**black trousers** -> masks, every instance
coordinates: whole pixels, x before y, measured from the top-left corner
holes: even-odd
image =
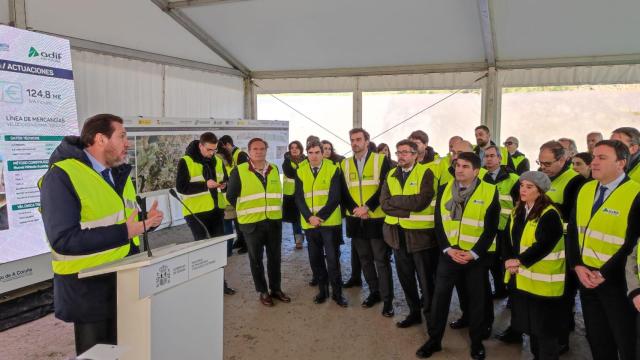
[[[361,274],[362,270],[357,250],[355,246],[355,243],[353,239],[352,239],[350,243],[351,251],[351,278],[357,281],[361,282]]]
[[[386,244],[382,238],[365,239],[361,238],[353,238],[352,240],[355,244],[365,278],[369,287],[371,293],[379,291],[383,301],[393,301],[393,291],[392,272],[390,264],[391,248]]]
[[[464,284],[467,291],[465,295],[470,327],[469,332],[472,345],[481,344],[484,331],[484,316],[486,297],[487,260],[483,259],[475,260],[465,265],[455,263],[448,255],[441,253],[438,263],[435,290],[432,307],[428,324],[428,332],[431,340],[441,343],[446,327],[454,284]]]
[[[74,327],[76,353],[79,355],[85,352],[97,344],[106,344],[117,345],[117,321],[115,317],[114,318],[108,319],[102,321],[85,323],[75,322]]]
[[[281,291],[281,254],[282,232],[282,225],[281,221],[273,220],[265,220],[254,224],[242,225],[241,227],[247,246],[251,271],[256,291],[262,293],[266,293],[269,289],[272,291]],[[264,271],[263,254],[266,250],[267,260],[267,270],[269,282],[267,287]]]
[[[234,247],[242,249],[246,249],[247,247],[244,235],[240,229],[239,223],[236,217],[235,219],[234,217],[233,222],[235,228],[236,236],[236,244],[234,244]]]
[[[554,336],[546,337],[536,336],[531,335],[530,338],[530,349],[536,360],[555,360],[559,359],[559,346],[558,337]]]
[[[488,269],[485,269],[484,273],[485,287],[485,295],[484,320],[484,324],[485,328],[492,327],[494,320],[494,308]],[[458,295],[463,319],[468,319],[468,303],[467,299],[469,299],[468,293],[464,281],[455,284]],[[492,252],[487,252],[485,262],[490,264],[495,261],[496,254]],[[494,282],[496,281],[494,277]]]
[[[504,283],[505,270],[504,265],[505,258],[504,260],[500,255],[504,246],[504,241],[503,232],[499,230],[496,240],[496,251],[491,254],[495,254],[494,255],[491,260],[490,266],[489,267],[490,273],[493,279],[494,288],[497,295],[507,295],[506,285]]]
[[[396,269],[399,281],[403,290],[407,304],[411,315],[420,314],[421,307],[425,320],[427,320],[431,305],[435,287],[435,275],[437,268],[438,248],[424,250],[411,253],[407,251],[405,236],[403,230],[399,228],[399,249],[393,249]],[[418,290],[418,286],[422,294],[422,300]],[[416,287],[416,275],[418,282]]]
[[[339,229],[331,227],[318,227],[320,228],[304,230],[308,244],[309,259],[314,278],[318,280],[320,286],[326,286],[331,283],[333,295],[342,294],[342,279],[340,267],[339,237]]]
[[[626,292],[626,284],[622,281],[616,282],[605,282],[594,289],[587,289],[580,286],[580,295],[583,311],[587,339],[589,343],[594,360],[618,359],[618,355],[622,360],[637,360],[636,353],[636,328],[635,319],[637,312],[627,297]]]

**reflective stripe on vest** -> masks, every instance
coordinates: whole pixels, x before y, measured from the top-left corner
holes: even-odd
[[[353,156],[342,161],[341,166],[349,192],[351,196],[358,206],[363,206],[377,192],[380,182],[381,169],[384,159],[384,155],[375,153],[371,153],[363,168],[362,180],[359,178],[358,169]],[[383,218],[384,214],[380,206],[374,211],[369,211],[369,218]],[[348,214],[351,214],[350,209],[347,209]]]
[[[499,149],[500,149],[501,157],[501,161],[500,165],[508,166],[509,153],[507,148],[502,146],[500,146]],[[516,170],[514,169],[513,169],[514,171]]]
[[[266,188],[255,173],[249,169],[249,163],[244,163],[237,166],[237,170],[241,183],[241,192],[236,204],[237,219],[240,224],[246,224],[253,223],[268,219],[278,220],[282,218],[282,188],[277,167],[273,164],[267,163],[271,168],[266,180]]]
[[[578,228],[578,239],[583,263],[593,268],[599,269],[618,251],[624,242],[627,230],[629,213],[633,200],[640,191],[640,184],[633,181],[626,181],[619,185],[606,199],[592,217],[591,212],[595,199],[598,182],[594,180],[584,184],[578,195],[576,210],[576,224]]]
[[[452,187],[455,182],[451,180],[445,188],[441,200],[440,209],[444,230],[450,246],[458,246],[463,250],[469,250],[473,248],[477,242],[484,229],[484,221],[485,215],[497,191],[495,186],[479,179],[478,184],[472,195],[468,200],[462,214],[461,220],[451,220],[450,213],[446,208],[446,203],[452,199]]]
[[[126,181],[122,197],[93,169],[80,161],[75,159],[67,159],[52,164],[63,170],[68,176],[80,202],[80,228],[88,229],[125,223],[127,219],[136,208],[136,192],[130,177]],[[121,259],[128,255],[130,251],[130,243],[111,249],[85,255],[63,255],[52,250],[52,268],[54,273],[64,275],[77,273],[85,269]],[[139,246],[139,238],[135,236],[132,240],[136,246]]]
[[[194,194],[180,194],[184,202],[192,212],[196,214],[213,210],[216,207],[211,193],[209,189],[205,187],[204,191]],[[200,163],[194,162],[190,156],[186,155],[181,158],[184,160],[188,170],[191,184],[205,184],[205,180],[203,176],[203,165]],[[222,167],[222,161],[217,160],[215,165],[216,177],[216,182],[222,182],[224,178],[224,175]],[[223,194],[219,194],[218,199],[220,208],[224,208],[226,201]],[[182,211],[183,216],[187,216],[191,213],[183,206]],[[220,203],[220,199],[223,199],[221,205]]]
[[[416,164],[405,181],[404,187],[402,187],[397,177],[395,176],[396,172],[402,170],[398,169],[390,171],[387,177],[387,182],[391,196],[404,195],[416,195],[420,193],[420,188],[426,171],[430,169],[429,164]],[[424,210],[417,212],[410,212],[409,218],[400,218],[388,215],[385,216],[385,223],[393,225],[399,225],[404,229],[429,229],[434,228],[435,196],[428,206]],[[434,180],[434,192],[436,187],[437,182]]]
[[[332,178],[338,170],[338,166],[328,159],[323,159],[318,174],[314,178],[311,166],[307,163],[297,169],[297,175],[302,183],[305,201],[314,216],[315,214],[327,204],[329,196]],[[340,206],[338,206],[326,220],[322,222],[320,226],[338,226],[342,223]],[[301,228],[308,229],[314,228],[301,215]]]
[[[283,177],[283,195],[294,195],[295,191],[295,179],[291,178],[288,178],[285,174]],[[291,167],[295,170],[299,168],[298,164],[290,160],[288,160],[290,163]]]
[[[558,297],[564,294],[566,268],[564,238],[561,238],[554,247],[550,254],[529,267],[520,266],[516,275],[516,287],[520,290],[539,296],[550,297]],[[520,249],[519,254],[523,253],[537,242],[536,236],[536,231],[538,224],[538,220],[528,220],[523,230],[520,241]],[[541,216],[552,210],[560,219],[560,214],[552,204],[542,211]],[[514,214],[512,214],[509,232],[513,233],[514,219]],[[507,271],[505,275],[505,283],[508,283],[512,275]]]
[[[509,177],[497,183],[496,186],[499,193],[499,201],[501,209],[498,230],[501,231],[505,229],[508,220],[514,207],[513,199],[511,195],[511,191],[516,184],[517,184],[519,180],[519,175],[512,173],[508,173]]]

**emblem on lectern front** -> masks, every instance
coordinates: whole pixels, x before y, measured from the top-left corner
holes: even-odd
[[[171,278],[170,268],[166,265],[162,265],[158,270],[156,274],[156,288],[164,286],[170,283],[170,276]]]

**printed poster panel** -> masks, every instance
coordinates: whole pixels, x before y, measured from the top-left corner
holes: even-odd
[[[0,265],[46,253],[49,249],[44,233],[39,208],[40,204],[37,182],[47,169],[49,157],[65,135],[78,134],[78,125],[69,40],[0,25],[0,217]],[[0,293],[22,274],[31,274],[30,268],[18,271],[0,271]]]

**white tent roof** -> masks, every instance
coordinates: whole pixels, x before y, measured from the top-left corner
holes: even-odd
[[[534,1],[512,0],[397,0],[393,1],[373,0],[172,0],[82,0],[23,0],[26,4],[26,22],[28,27],[35,30],[215,65],[232,66],[247,72],[357,68],[466,64],[468,69],[491,65],[494,56],[497,65],[532,60],[544,66],[549,59],[580,58],[582,64],[604,56],[612,63],[640,63],[640,2],[636,0],[540,0]],[[5,11],[9,0],[0,0],[0,21],[7,23],[9,16]]]
[[[79,0],[26,0],[27,25],[30,29],[127,48],[196,61],[215,65],[230,66],[228,64],[181,26],[170,18],[149,0]]]

